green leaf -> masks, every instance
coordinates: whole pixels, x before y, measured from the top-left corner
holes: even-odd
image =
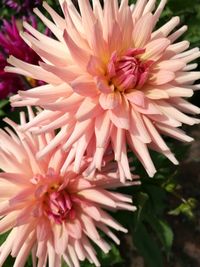
[[[4,117],[6,114],[3,110],[0,109],[0,117]]]
[[[14,266],[14,257],[13,259],[10,255],[6,260],[3,266],[4,267],[9,267]]]
[[[163,188],[169,193],[173,193],[177,187],[177,182],[175,180],[169,179],[165,182],[164,181]]]
[[[138,224],[142,221],[145,213],[144,211],[146,204],[149,199],[149,197],[146,193],[142,192],[139,194],[138,201],[138,209],[136,215],[137,213],[136,223],[135,228],[137,228]]]
[[[9,100],[7,99],[2,99],[0,102],[0,109],[1,109],[6,106],[9,102]]]
[[[116,264],[119,264],[123,262],[123,260],[120,253],[119,249],[116,245],[112,245],[112,247],[111,251],[107,254],[106,254],[102,252],[101,253],[100,260],[101,264],[103,267],[112,266]]]
[[[158,184],[157,185],[151,184],[146,184],[145,183],[144,188],[149,197],[149,201],[147,202],[148,208],[148,210],[150,214],[154,214],[157,216],[162,216],[164,211],[164,207],[165,207],[164,201],[166,197],[166,193],[164,189]],[[154,180],[153,178],[152,180]]]
[[[1,235],[0,236],[0,245],[3,244],[3,243],[6,239],[9,234],[9,232],[7,232]]]
[[[4,110],[3,111],[4,108],[4,106],[5,108],[7,104],[8,106],[9,100],[7,99],[4,99],[0,100],[0,117],[4,117],[6,114]]]
[[[156,217],[151,217],[151,219],[149,221],[153,230],[154,230],[162,244],[167,254],[170,252],[173,243],[173,239],[174,237],[172,229],[170,227],[165,221],[157,219]]]
[[[148,267],[163,267],[162,255],[161,251],[159,247],[155,241],[148,232],[144,224],[142,222],[137,228],[137,229],[133,234],[133,241],[139,252],[144,258],[145,261]]]
[[[194,217],[194,211],[192,211],[196,208],[197,202],[194,198],[189,198],[186,202],[186,200],[182,203],[176,208],[175,209],[168,212],[169,215],[172,215],[177,216],[181,214],[182,214],[188,217],[188,219],[193,219]]]

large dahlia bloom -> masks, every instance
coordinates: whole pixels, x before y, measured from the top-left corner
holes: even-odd
[[[48,145],[38,153],[36,157],[41,158],[59,144],[62,144],[64,150],[70,150],[76,160],[89,152],[94,156],[90,166],[86,173],[88,174],[96,168],[101,169],[104,156],[111,148],[119,167],[121,180],[131,177],[127,155],[127,147],[132,150],[143,164],[149,175],[153,176],[156,170],[149,154],[149,148],[161,153],[170,159],[174,164],[178,163],[160,134],[164,134],[183,141],[191,142],[191,138],[178,128],[183,123],[192,125],[200,121],[185,114],[199,114],[200,109],[187,102],[184,98],[192,96],[194,90],[200,87],[193,83],[200,78],[200,73],[193,70],[198,66],[190,62],[198,58],[200,54],[197,48],[188,50],[189,42],[176,40],[187,30],[186,26],[177,28],[180,21],[179,17],[174,17],[160,28],[154,29],[167,0],[161,0],[156,9],[156,0],[138,0],[135,5],[129,6],[127,0],[122,0],[119,6],[118,0],[104,0],[104,9],[100,4],[99,0],[92,0],[93,8],[88,1],[79,0],[80,15],[70,0],[66,1],[60,0],[64,15],[63,19],[50,7],[44,2],[44,8],[49,12],[53,21],[49,20],[36,8],[35,12],[44,23],[52,32],[56,39],[50,38],[40,33],[25,22],[24,27],[30,34],[26,33],[22,35],[24,39],[42,58],[44,62],[38,66],[30,65],[11,56],[8,62],[15,67],[7,67],[7,71],[19,73],[37,79],[42,79],[48,84],[25,92],[20,92],[11,100],[14,107],[29,105],[41,107],[45,110],[29,123],[21,127],[22,130],[30,130],[37,134],[61,127],[61,131]],[[74,171],[79,171],[78,166]]]
[[[0,234],[10,231],[7,238],[0,248],[0,265],[1,267],[10,253],[16,259],[13,267],[24,267],[28,256],[32,251],[33,266],[42,267],[46,266],[47,261],[49,267],[60,267],[63,260],[71,267],[78,267],[80,262],[86,259],[100,267],[93,244],[95,244],[106,253],[110,250],[110,245],[104,240],[102,232],[118,244],[119,240],[110,228],[124,232],[128,231],[112,218],[106,211],[106,209],[113,210],[121,209],[134,211],[135,207],[131,205],[132,201],[130,196],[108,190],[120,185],[117,172],[113,171],[116,167],[111,163],[100,172],[96,173],[91,181],[84,179],[81,174],[73,173],[72,162],[65,163],[65,153],[58,148],[52,151],[53,152],[38,163],[34,155],[38,150],[46,145],[53,137],[53,133],[43,134],[35,136],[18,132],[16,124],[9,120],[5,120],[15,129],[15,134],[10,128],[6,128],[6,131],[0,130],[0,167],[4,172],[0,173]],[[80,167],[81,173],[86,167],[89,160],[83,159]],[[25,116],[21,113],[21,122],[25,123]],[[128,184],[139,184],[136,182]]]

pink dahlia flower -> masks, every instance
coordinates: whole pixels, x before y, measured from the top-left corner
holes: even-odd
[[[110,164],[101,172],[96,173],[95,177],[90,181],[83,178],[81,174],[74,173],[72,164],[66,166],[65,155],[59,148],[54,150],[39,162],[36,159],[34,155],[38,150],[46,145],[53,137],[53,133],[42,134],[35,137],[29,133],[23,134],[18,131],[15,123],[7,119],[8,124],[13,127],[16,133],[7,128],[6,131],[0,130],[0,167],[4,172],[0,173],[0,234],[10,231],[6,241],[0,246],[0,266],[2,266],[9,254],[16,258],[14,267],[24,267],[28,256],[32,251],[33,262],[33,266],[42,267],[46,266],[48,260],[48,267],[61,267],[62,259],[70,266],[79,267],[79,262],[87,259],[96,266],[100,266],[93,246],[93,242],[106,253],[110,250],[110,246],[102,237],[99,230],[118,244],[119,240],[110,228],[127,233],[127,230],[112,218],[105,209],[114,210],[120,209],[134,211],[135,207],[131,205],[132,201],[130,196],[107,190],[109,188],[114,188],[120,185],[118,178],[118,174],[111,169],[117,166]],[[81,172],[86,168],[88,159],[83,160],[80,168]],[[21,113],[21,122],[25,124],[25,116]],[[128,184],[139,184],[136,182]]]
[[[127,155],[127,145],[132,150],[142,163],[150,176],[154,175],[156,171],[150,156],[148,148],[160,152],[175,164],[179,164],[160,134],[162,134],[188,142],[193,140],[178,128],[184,123],[192,125],[200,121],[185,114],[199,114],[200,109],[187,102],[184,98],[192,96],[194,90],[200,87],[193,83],[200,78],[200,72],[194,71],[197,65],[191,62],[200,56],[198,47],[187,51],[190,42],[176,40],[187,30],[186,26],[177,28],[180,21],[179,17],[174,17],[160,28],[155,29],[156,24],[165,5],[167,0],[162,0],[156,9],[156,0],[138,0],[135,5],[128,6],[128,0],[122,0],[119,6],[117,0],[104,0],[104,9],[100,4],[99,0],[93,0],[93,8],[88,1],[79,0],[80,15],[70,0],[66,1],[60,0],[65,18],[60,17],[51,7],[44,3],[44,8],[49,12],[53,21],[49,20],[36,8],[35,12],[44,23],[53,33],[55,39],[47,37],[34,29],[28,24],[24,22],[24,27],[30,34],[26,33],[22,35],[24,39],[40,56],[45,61],[37,66],[31,65],[11,56],[8,62],[15,67],[8,67],[7,71],[19,73],[37,79],[45,81],[47,85],[35,88],[26,92],[21,92],[11,99],[13,107],[30,105],[43,107],[44,111],[29,123],[21,127],[24,130],[30,130],[36,133],[42,133],[53,129],[62,128],[56,137],[37,154],[37,158],[41,158],[61,143],[64,150],[71,150],[75,160],[89,153],[93,155],[93,160],[88,170],[88,174],[96,168],[101,169],[104,155],[111,147],[119,167],[121,180],[125,178],[131,179]]]

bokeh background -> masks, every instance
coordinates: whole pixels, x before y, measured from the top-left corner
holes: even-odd
[[[104,255],[99,251],[99,257],[102,267],[200,267],[200,211],[199,207],[200,193],[200,126],[184,128],[196,141],[189,145],[167,139],[167,141],[176,155],[180,162],[179,166],[173,166],[168,160],[157,154],[152,153],[153,158],[158,171],[154,178],[148,178],[142,167],[135,158],[133,164],[136,168],[136,172],[141,176],[142,185],[135,188],[123,189],[123,192],[131,194],[138,208],[137,212],[133,213],[124,212],[115,214],[116,218],[129,229],[129,234],[125,235],[119,235],[121,242],[119,247],[113,245],[110,254]],[[30,21],[38,28],[42,31],[46,30],[39,20],[34,17],[32,10],[34,6],[41,6],[41,1],[0,0],[0,120],[0,127],[4,127],[3,117],[8,116],[17,122],[19,109],[12,109],[9,104],[8,97],[21,88],[26,89],[30,88],[36,85],[36,81],[32,80],[5,74],[3,70],[5,66],[8,53],[14,54],[18,53],[21,58],[30,62],[34,62],[39,59],[21,42],[19,37],[13,36],[10,32],[14,31],[13,23],[21,30],[21,23],[23,19]],[[182,39],[188,39],[191,43],[191,47],[200,47],[200,0],[169,0],[164,12],[159,22],[160,25],[167,21],[173,16],[180,16],[181,20],[181,25],[188,25],[188,30]],[[197,91],[190,101],[200,107],[200,95]],[[56,10],[61,13],[57,0],[48,0],[47,2]],[[4,265],[7,267],[13,266],[13,259],[10,257]],[[6,234],[0,236],[0,243],[4,242]],[[87,262],[80,265],[84,267],[92,267]],[[26,267],[32,267],[31,258],[27,263]],[[16,51],[13,47],[17,48],[22,51]],[[46,34],[51,34],[47,30]],[[64,263],[62,267],[67,267]],[[136,2],[131,0],[130,3]]]

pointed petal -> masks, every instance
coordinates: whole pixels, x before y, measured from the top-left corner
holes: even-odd
[[[114,93],[107,94],[101,93],[99,100],[99,102],[101,106],[104,110],[111,110],[118,107],[120,105],[121,101],[121,94],[118,92],[112,92]]]
[[[145,51],[144,55],[141,56],[142,59],[146,60],[148,59],[156,61],[162,56],[164,51],[166,50],[170,43],[170,41],[166,38],[160,38],[155,40],[154,40],[149,43],[145,46]]]
[[[98,102],[98,99],[94,99],[88,98],[86,97],[81,104],[75,116],[78,121],[88,120],[86,119],[97,117],[101,112],[102,114],[103,110],[100,106]]]
[[[65,29],[64,32],[63,36],[66,44],[69,49],[71,55],[75,62],[79,65],[84,66],[82,67],[86,68],[90,58],[90,56],[86,50],[84,50],[77,45],[71,38]]]
[[[122,103],[114,109],[109,111],[111,121],[116,125],[114,126],[125,129],[129,129],[130,125],[129,117],[130,115],[129,105],[128,101],[122,98]]]
[[[83,96],[90,97],[96,97],[98,95],[98,91],[95,83],[90,77],[86,75],[82,75],[77,78],[70,83],[74,91],[75,92]]]
[[[147,13],[147,14],[140,18],[137,22],[135,26],[134,25],[133,38],[134,44],[136,48],[143,48],[147,43],[150,39],[153,25],[153,16],[151,13]]]

